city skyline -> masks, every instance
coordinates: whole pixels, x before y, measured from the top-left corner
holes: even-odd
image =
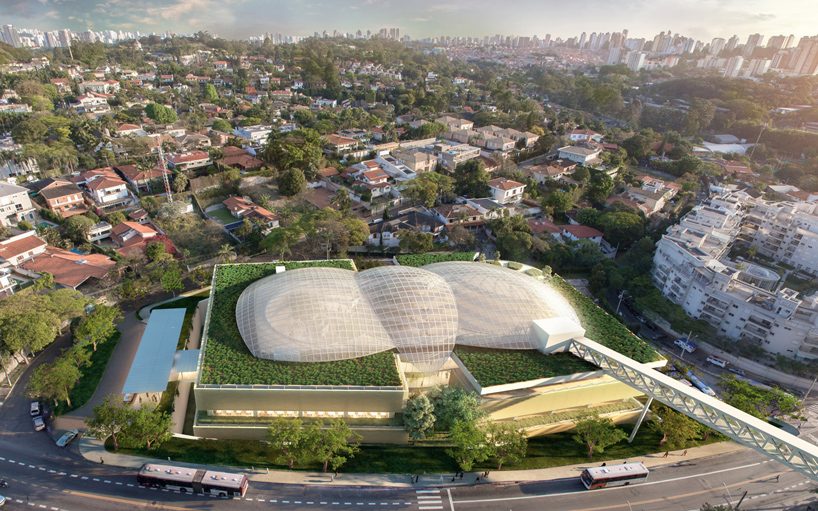
[[[818,18],[818,4],[804,0],[782,3],[769,0],[700,0],[664,2],[658,5],[636,0],[629,0],[613,7],[598,0],[591,0],[579,6],[550,0],[541,1],[523,0],[506,11],[498,11],[496,3],[479,0],[453,0],[445,4],[436,4],[430,0],[398,1],[392,0],[362,0],[341,5],[322,1],[295,0],[290,2],[255,0],[179,0],[175,1],[141,0],[126,2],[122,0],[40,0],[36,2],[13,0],[0,7],[0,17],[7,23],[26,28],[48,31],[66,28],[76,31],[95,30],[115,30],[149,32],[193,33],[205,30],[226,38],[242,38],[266,32],[306,35],[324,31],[355,32],[359,30],[376,32],[380,27],[395,27],[413,39],[444,36],[481,37],[498,33],[544,37],[547,32],[553,37],[570,38],[585,32],[612,32],[628,29],[631,37],[650,37],[662,30],[706,41],[714,37],[729,37],[735,34],[744,40],[751,34],[760,33],[767,37],[793,34],[797,37],[815,35],[813,20]]]

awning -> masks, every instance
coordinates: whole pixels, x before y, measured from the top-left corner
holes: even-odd
[[[122,394],[129,394],[159,392],[166,390],[168,384],[185,315],[187,309],[168,309],[158,310],[154,309],[151,313],[149,321],[144,331],[125,384],[122,390]]]

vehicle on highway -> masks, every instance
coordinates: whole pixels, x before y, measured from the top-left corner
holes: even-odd
[[[635,463],[628,463],[616,465],[589,468],[584,470],[580,477],[582,483],[588,489],[594,489],[617,486],[625,486],[640,483],[646,481],[650,471],[640,462]]]
[[[689,387],[693,387],[693,384],[689,381],[686,379],[681,378],[677,378],[677,382],[678,381],[684,385],[688,386]]]
[[[707,357],[706,361],[719,367],[724,368],[730,363],[726,360],[716,356],[711,355]]]
[[[247,476],[233,473],[212,471],[183,467],[147,463],[142,466],[137,475],[137,481],[140,486],[164,488],[176,490],[184,492],[200,493],[224,497],[233,496],[245,496],[249,482]]]
[[[695,352],[697,348],[697,344],[694,343],[685,338],[681,338],[674,341],[674,344],[679,347],[684,349],[686,352],[691,353]]]
[[[0,487],[9,487],[9,482],[4,479],[0,479]]]
[[[715,392],[707,385],[689,371],[688,371],[686,375],[692,384],[699,390],[709,396],[714,397],[716,396]]]
[[[69,444],[79,433],[77,429],[72,429],[63,434],[61,438],[57,440],[56,445],[59,447],[63,448]]]
[[[33,426],[35,431],[41,431],[45,428],[45,424],[41,416],[37,416],[32,418],[32,420]]]
[[[41,412],[40,403],[36,401],[32,401],[30,407],[30,414],[32,417],[41,415]]]
[[[745,375],[745,371],[741,369],[733,367],[729,367],[728,370],[729,371],[733,373],[738,375],[743,376]]]
[[[0,507],[4,506],[6,502],[7,499],[4,496],[0,495]]]

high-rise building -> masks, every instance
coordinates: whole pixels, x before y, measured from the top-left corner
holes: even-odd
[[[618,47],[612,47],[609,51],[608,58],[606,64],[609,65],[616,65],[620,63],[622,49]]]
[[[727,42],[724,49],[729,52],[735,49],[739,42],[739,38],[737,35],[733,35]]]
[[[8,24],[3,26],[3,38],[6,43],[15,47],[16,48],[21,47],[21,41],[18,30],[12,24]]]
[[[726,43],[725,39],[721,38],[714,38],[711,43],[708,53],[712,55],[718,55],[725,47]]]
[[[744,62],[744,58],[741,56],[735,56],[728,59],[726,65],[723,77],[738,77]]]
[[[633,51],[627,54],[627,59],[626,64],[627,68],[631,70],[636,72],[643,68],[645,64],[646,54],[642,52]]]
[[[747,76],[760,76],[764,74],[769,71],[771,64],[771,59],[752,59],[749,64],[747,72]]]
[[[782,49],[786,38],[786,36],[782,35],[778,35],[770,37],[767,43],[766,48],[776,49],[777,50]]]
[[[754,50],[763,43],[764,36],[760,34],[753,34],[748,37],[747,43],[744,44],[743,54],[746,58],[752,56]]]
[[[585,32],[583,32],[580,37],[578,44],[578,48],[581,49],[583,49],[585,45],[587,36]]]
[[[59,38],[61,47],[71,47],[72,32],[67,29],[63,29],[59,31]]]

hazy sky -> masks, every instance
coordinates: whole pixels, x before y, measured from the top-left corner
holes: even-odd
[[[310,35],[315,31],[353,32],[395,27],[414,38],[444,35],[478,36],[504,34],[570,37],[582,33],[617,31],[628,28],[630,36],[651,38],[660,31],[668,30],[706,41],[716,36],[727,37],[737,34],[745,39],[748,34],[812,36],[818,34],[818,0],[524,0],[508,1],[486,0],[124,0],[0,0],[0,23],[46,30],[69,28],[75,31],[113,29],[184,33],[206,30],[226,38],[242,38],[267,32],[280,32],[287,35]]]

